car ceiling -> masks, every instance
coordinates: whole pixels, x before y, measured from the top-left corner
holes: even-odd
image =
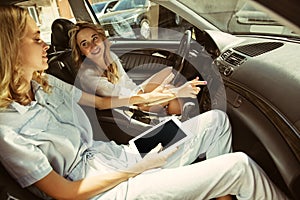
[[[4,0],[6,1],[2,0],[0,3],[0,5],[10,5],[18,3],[25,1],[27,0]]]
[[[300,10],[300,2],[299,4],[298,0],[276,0],[276,2],[273,1],[275,0],[252,0],[258,2],[268,9],[275,11],[275,13],[278,13],[286,19],[291,23],[291,26],[293,26],[299,30],[300,30],[300,14],[299,16]],[[0,3],[0,5],[7,5],[14,4],[19,2],[26,1],[27,0],[2,0]]]

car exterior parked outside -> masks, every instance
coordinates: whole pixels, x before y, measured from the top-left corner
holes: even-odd
[[[128,37],[142,37],[146,39],[150,37],[150,30],[149,11],[151,4],[149,0],[120,0],[111,10],[111,12],[103,15],[99,18],[100,24],[104,26],[109,32],[110,36],[119,35],[124,32],[124,28],[131,30],[136,30],[134,35],[129,31],[123,36]]]

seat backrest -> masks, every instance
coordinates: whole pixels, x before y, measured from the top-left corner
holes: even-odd
[[[63,51],[67,49],[70,49],[69,41],[69,37],[68,33],[70,29],[74,26],[74,23],[71,21],[67,19],[62,18],[58,18],[52,23],[51,30],[52,31],[51,36],[51,45],[55,51]]]
[[[31,193],[29,190],[21,188],[21,186],[10,176],[1,163],[0,164],[0,199],[9,199],[14,200],[12,199],[25,200],[29,200],[27,199],[34,200],[40,200],[40,198]]]
[[[45,72],[51,74],[68,83],[73,84],[75,80],[77,72],[76,73],[75,64],[72,58],[70,45],[69,44],[70,39],[68,33],[70,29],[74,26],[74,23],[69,20],[63,18],[59,18],[54,21],[51,27],[52,31],[51,36],[51,47],[48,53],[48,59],[49,57],[48,63],[49,67]]]
[[[72,58],[71,51],[72,50],[67,50],[60,52],[53,55],[52,53],[51,57],[48,62],[49,67],[48,68],[46,71],[46,73],[51,74],[60,79],[70,84],[74,84],[76,78],[77,72],[75,68],[75,64]]]

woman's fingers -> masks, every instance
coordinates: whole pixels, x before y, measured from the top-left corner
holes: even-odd
[[[189,82],[191,85],[195,87],[196,86],[203,85],[207,85],[207,81],[205,81],[193,80]]]
[[[193,93],[192,94],[196,95],[200,92],[201,88],[197,87],[193,87]]]
[[[170,74],[165,81],[163,81],[162,85],[161,85],[157,88],[156,88],[155,92],[158,92],[155,96],[152,101],[148,101],[152,103],[154,99],[160,99],[159,102],[165,100],[165,99],[169,98],[167,97],[163,99],[158,97],[162,94],[175,95],[173,98],[176,97],[179,98],[184,97],[188,97],[195,98],[198,94],[200,92],[201,88],[197,86],[203,85],[207,85],[207,81],[199,81],[199,77],[196,77],[196,78],[192,80],[187,82],[181,86],[180,86],[176,88],[173,86],[168,84],[164,84],[166,83],[173,78],[174,74]],[[170,98],[172,98],[172,97],[169,97]]]
[[[178,149],[179,148],[175,148],[166,154],[165,155],[166,159],[173,155]]]
[[[169,157],[173,155],[177,150],[179,148],[174,148],[174,149],[166,153],[162,152],[162,153],[159,152],[163,151],[163,147],[161,143],[159,143],[156,147],[151,150],[144,158],[144,161],[152,163],[152,167],[160,167],[164,165]]]
[[[159,143],[156,147],[152,149],[149,153],[156,153],[160,152],[163,148],[161,143]]]

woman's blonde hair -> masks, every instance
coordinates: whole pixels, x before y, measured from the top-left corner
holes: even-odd
[[[0,109],[5,109],[13,100],[23,105],[27,105],[32,101],[28,94],[28,84],[23,77],[23,72],[20,66],[21,62],[20,57],[20,45],[24,35],[27,25],[27,20],[29,16],[30,18],[28,11],[20,7],[14,6],[0,6],[0,72],[0,86],[1,90],[0,97]],[[33,75],[33,80],[34,80],[41,84],[43,88],[46,92],[50,92],[50,87],[48,84],[45,76],[42,76],[42,72],[35,72]]]
[[[95,30],[104,43],[104,63],[106,64],[107,68],[104,72],[100,71],[100,76],[107,77],[108,81],[112,83],[117,83],[119,79],[118,68],[117,70],[117,65],[113,60],[111,57],[110,50],[110,43],[105,34],[104,30],[100,25],[94,24],[87,22],[79,22],[69,31],[70,41],[70,45],[72,49],[72,55],[77,67],[78,70],[82,64],[88,65],[89,64],[94,64],[92,63],[87,61],[83,61],[87,58],[83,56],[79,47],[77,44],[77,34],[82,30],[86,28],[89,28]]]

